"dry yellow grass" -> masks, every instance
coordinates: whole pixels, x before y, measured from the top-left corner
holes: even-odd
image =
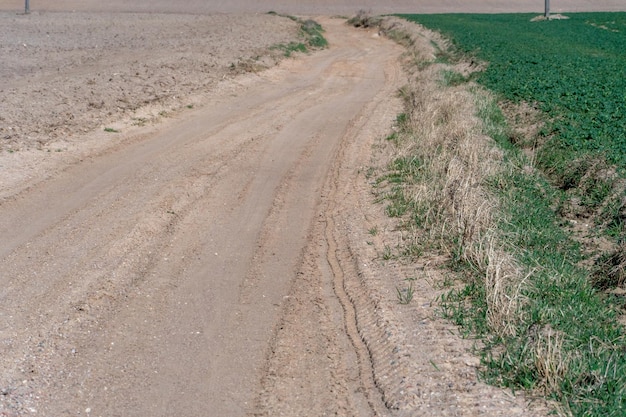
[[[466,76],[480,67],[475,64],[452,64],[435,62],[438,55],[448,47],[446,41],[439,35],[415,24],[394,17],[380,21],[380,31],[400,40],[407,47],[406,64],[411,74],[409,84],[403,91],[406,102],[408,126],[393,158],[417,155],[424,164],[425,179],[408,185],[404,188],[405,197],[415,202],[417,206],[426,208],[423,215],[429,227],[429,239],[436,241],[451,256],[457,256],[477,267],[483,274],[481,285],[485,290],[488,307],[487,318],[492,331],[500,335],[512,335],[515,331],[514,323],[519,319],[520,288],[524,283],[525,273],[505,249],[505,245],[494,227],[499,215],[497,200],[487,192],[486,181],[503,169],[502,152],[491,139],[483,133],[482,121],[476,114],[481,101],[489,100],[488,94],[471,83],[462,83],[456,86],[443,84],[442,74],[448,71]]]

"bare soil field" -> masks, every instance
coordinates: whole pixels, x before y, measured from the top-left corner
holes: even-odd
[[[402,106],[395,92],[407,81],[399,61],[403,49],[374,32],[349,28],[342,19],[319,16],[352,13],[352,4],[275,2],[273,10],[317,15],[330,44],[329,49],[285,60],[270,46],[297,40],[298,24],[287,18],[264,14],[266,6],[251,2],[112,2],[31,1],[31,15],[16,14],[23,2],[0,1],[0,247],[0,416],[291,416],[314,415],[365,416],[529,416],[545,414],[545,406],[478,382],[471,340],[462,340],[453,326],[437,317],[433,300],[438,295],[436,271],[425,269],[430,260],[409,267],[382,259],[380,252],[400,236],[372,195],[367,170],[387,161],[380,140],[389,132]],[[396,290],[406,276],[417,276],[415,299],[408,305],[398,305]],[[418,11],[407,2],[390,2],[383,11]],[[432,9],[458,6],[458,2],[438,2]],[[609,1],[593,4],[598,8],[618,7]],[[583,1],[567,3],[572,7],[586,7]]]
[[[7,169],[16,177],[25,175],[24,166],[51,159],[49,153],[66,153],[78,142],[83,149],[86,145],[85,133],[106,129],[119,130],[121,124],[136,126],[149,125],[175,112],[203,101],[203,95],[213,91],[219,80],[241,72],[273,66],[282,52],[267,48],[295,39],[299,26],[291,20],[269,15],[204,15],[84,13],[48,13],[34,12],[28,16],[8,12],[0,14],[0,25],[3,29],[0,48],[3,64],[0,68],[0,151],[16,153],[14,159],[3,163],[4,173],[2,181],[8,181]],[[99,137],[94,146],[109,146]]]

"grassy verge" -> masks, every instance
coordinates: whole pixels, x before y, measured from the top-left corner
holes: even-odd
[[[624,328],[618,320],[626,303],[619,292],[600,292],[593,277],[595,268],[581,245],[564,226],[570,223],[561,216],[566,197],[553,180],[535,167],[536,156],[512,142],[533,143],[534,133],[515,131],[493,95],[474,83],[485,65],[471,59],[463,60],[448,40],[425,28],[397,19],[382,19],[360,16],[353,23],[358,26],[379,26],[382,31],[407,46],[406,63],[411,75],[409,85],[402,90],[406,105],[405,112],[398,117],[396,130],[386,141],[395,150],[386,172],[379,176],[376,191],[386,205],[388,214],[397,218],[413,247],[403,252],[412,256],[429,250],[447,255],[447,267],[455,271],[459,281],[440,301],[442,312],[461,326],[466,334],[479,337],[483,365],[482,374],[488,381],[517,390],[521,389],[553,399],[559,412],[565,415],[590,416],[621,416],[626,414],[626,344]],[[621,257],[610,252],[604,259],[608,269],[620,270]]]
[[[299,42],[291,42],[288,44],[282,44],[274,46],[273,49],[282,50],[285,57],[290,57],[293,53],[298,52],[304,53],[310,50],[327,48],[328,43],[323,34],[324,30],[320,24],[311,19],[305,20],[292,16],[286,15],[280,15],[275,12],[269,12],[269,14],[286,17],[300,24],[300,29],[298,37],[302,40]]]
[[[520,388],[536,390],[559,402],[563,414],[613,416],[624,415],[626,403],[626,343],[624,330],[618,320],[623,311],[624,301],[620,296],[600,292],[593,286],[592,271],[581,266],[584,256],[580,245],[563,226],[557,207],[561,195],[540,172],[527,170],[529,160],[520,150],[510,147],[508,141],[502,144],[510,169],[488,179],[488,190],[499,199],[502,216],[496,225],[510,252],[525,272],[525,281],[518,295],[523,301],[514,322],[514,331],[507,335],[494,335],[485,319],[488,312],[478,271],[470,268],[469,283],[463,290],[449,295],[449,303],[444,306],[449,316],[462,325],[468,325],[484,338],[486,346],[483,352],[485,368],[484,376],[490,381],[515,389]],[[508,128],[500,114],[501,130],[506,132]]]

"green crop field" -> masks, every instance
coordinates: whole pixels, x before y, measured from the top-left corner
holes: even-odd
[[[500,226],[518,260],[531,271],[521,293],[525,301],[515,336],[508,339],[482,334],[486,342],[483,352],[484,376],[490,380],[509,387],[537,390],[545,373],[555,376],[543,393],[561,404],[559,408],[565,415],[588,416],[626,416],[626,334],[618,319],[626,310],[625,284],[626,198],[624,187],[626,175],[626,13],[581,13],[568,15],[569,19],[531,22],[532,14],[475,15],[471,14],[407,15],[402,17],[439,32],[453,41],[452,51],[442,51],[439,60],[485,62],[485,69],[470,78],[494,93],[501,104],[524,102],[538,110],[542,128],[532,143],[519,143],[514,137],[499,133],[490,134],[506,151],[512,160],[532,154],[532,163],[539,170],[531,174],[520,168],[531,163],[526,160],[517,163],[507,174],[494,181],[493,192],[499,196],[506,219]],[[486,306],[481,287],[471,284],[459,292],[449,294],[448,299],[460,301],[457,305],[443,305],[448,317],[475,333],[483,333]],[[542,327],[552,329],[563,338],[550,347],[558,360],[546,364],[540,354],[529,349],[534,329]],[[585,221],[595,225],[591,233],[611,241],[614,246],[605,253],[595,247],[595,254],[567,228],[571,221]],[[498,125],[508,123],[496,105],[486,117]],[[447,72],[442,75],[447,84],[467,82],[467,77]]]
[[[584,152],[600,153],[619,167],[623,175],[626,169],[626,13],[585,13],[569,15],[570,19],[538,22],[531,22],[532,15],[519,14],[509,15],[415,15],[407,17],[451,37],[459,49],[489,63],[488,68],[479,76],[479,82],[511,101],[539,102],[541,109],[553,120],[545,134],[553,134],[559,145],[576,154]]]

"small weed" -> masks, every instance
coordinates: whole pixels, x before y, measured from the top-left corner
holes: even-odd
[[[108,127],[105,127],[104,130],[105,132],[112,133],[119,133],[120,131],[116,129]]]
[[[407,127],[409,119],[408,115],[405,113],[401,113],[397,115],[396,120],[396,125],[400,128],[402,129]]]
[[[194,105],[192,104],[190,104],[185,107],[188,109],[193,109],[194,107]]]
[[[393,252],[390,246],[386,245],[385,245],[383,249],[383,251],[381,257],[384,260],[390,260],[394,258]]]
[[[414,288],[413,283],[414,282],[410,281],[408,286],[402,289],[398,287],[396,287],[398,303],[404,305],[409,304],[412,300],[414,296]]]
[[[449,273],[445,273],[444,272],[443,279],[439,284],[440,288],[450,288],[454,286],[456,281],[456,277],[453,274]]]
[[[398,132],[394,132],[390,134],[385,138],[388,142],[389,141],[393,142],[397,144],[399,140],[399,136]]]
[[[377,226],[373,226],[373,227],[369,229],[368,233],[373,236],[375,236],[377,235],[379,231]]]

